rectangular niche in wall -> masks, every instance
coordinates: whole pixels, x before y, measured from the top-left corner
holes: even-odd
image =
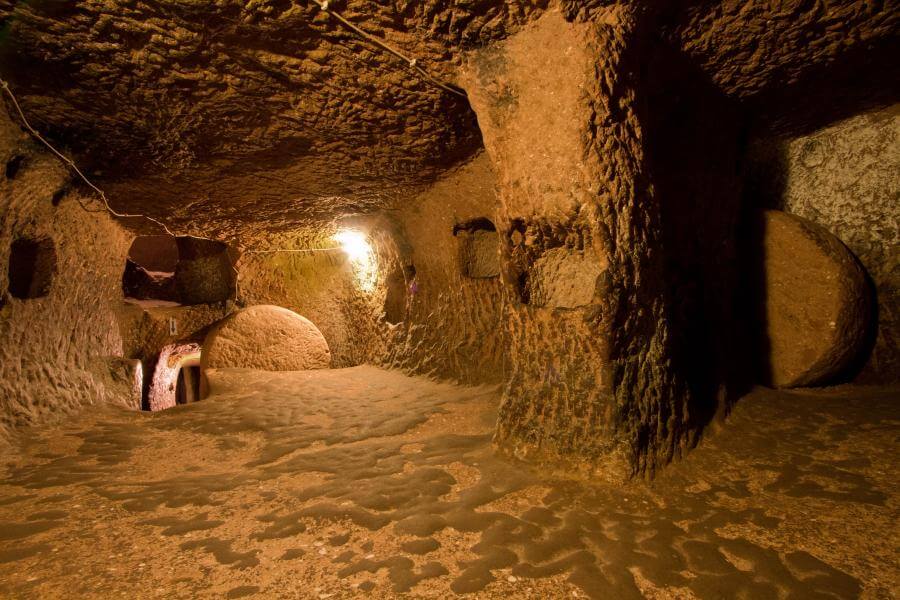
[[[386,278],[385,282],[386,292],[384,306],[384,317],[387,322],[395,325],[405,320],[407,308],[407,299],[411,282],[415,280],[416,270],[413,265],[403,265],[395,264]]]
[[[480,279],[498,277],[500,272],[499,239],[495,225],[485,217],[455,225],[453,232],[459,243],[460,261],[464,275],[470,278]]]
[[[226,244],[218,241],[189,237],[177,237],[177,243],[179,258],[175,271],[175,282],[182,304],[195,304],[219,302],[234,298],[236,291],[236,274],[234,270],[234,260],[230,253]]]
[[[217,241],[185,236],[152,235],[136,237],[129,252],[123,277],[123,292],[126,299],[161,301],[185,305],[190,305],[220,302],[235,298],[236,275],[234,269],[234,260],[226,244]]]
[[[14,298],[29,299],[46,296],[49,292],[56,269],[56,254],[53,241],[49,238],[19,238],[13,241],[10,248],[9,265],[9,292]]]

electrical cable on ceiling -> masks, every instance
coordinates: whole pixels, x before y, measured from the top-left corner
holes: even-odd
[[[84,204],[80,197],[76,196],[77,203],[85,212],[94,213],[107,211],[112,215],[119,218],[140,218],[150,221],[163,229],[165,233],[173,237],[177,237],[166,225],[157,219],[143,214],[135,213],[120,213],[111,207],[104,192],[87,177],[74,161],[58,150],[37,131],[30,123],[26,117],[17,99],[4,79],[0,77],[0,85],[10,100],[26,130],[80,177],[85,184],[95,191],[103,205],[99,210],[91,209]],[[311,252],[340,250],[340,245],[335,247],[311,249],[283,249],[261,250],[246,250],[241,254],[261,254],[283,252]],[[192,235],[193,238],[211,241],[218,241],[208,238]]]
[[[260,250],[246,250],[241,254],[261,254],[282,252],[291,253],[314,252],[341,250],[342,246],[334,246],[334,247],[302,249],[282,249]]]
[[[162,228],[169,235],[175,236],[165,224],[154,218],[142,214],[120,213],[114,210],[110,205],[104,192],[91,181],[87,177],[70,158],[61,153],[42,136],[29,122],[25,116],[18,101],[5,80],[0,77],[0,84],[10,99],[20,118],[25,128],[30,132],[33,137],[39,141],[68,166],[91,188],[97,193],[106,210],[111,214],[120,218],[142,218],[150,221]],[[88,212],[99,212],[88,209],[79,199],[81,207]]]
[[[80,197],[75,198],[85,212],[100,212],[104,210],[117,218],[141,218],[151,222],[158,226],[168,235],[177,237],[162,221],[148,215],[136,213],[120,213],[112,208],[103,190],[93,183],[79,168],[74,161],[58,150],[33,127],[26,117],[16,97],[5,80],[0,77],[0,84],[14,107],[27,131],[77,174],[81,180],[97,194],[103,206],[100,210],[92,210],[83,203]],[[375,36],[366,32],[329,7],[330,0],[312,0],[320,9],[360,37],[384,50],[403,61],[429,83],[449,93],[466,98],[466,93],[460,89],[442,82],[434,77],[419,65],[417,59],[409,57]],[[340,250],[340,246],[324,248],[298,249],[245,250],[242,254],[261,254],[285,252],[290,253],[318,252]],[[190,236],[199,239],[214,240],[197,236]]]
[[[409,57],[372,34],[366,32],[346,19],[337,12],[330,8],[330,0],[312,0],[323,12],[339,21],[344,27],[352,31],[362,38],[379,47],[403,61],[427,81],[438,88],[466,99],[468,95],[463,90],[442,82],[430,74],[418,64],[417,59]]]

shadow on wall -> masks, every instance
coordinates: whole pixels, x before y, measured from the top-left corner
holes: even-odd
[[[152,300],[187,305],[214,303],[234,299],[236,291],[236,276],[233,257],[227,245],[221,242],[185,236],[154,235],[136,237],[129,251],[122,283],[125,297],[137,300]]]
[[[9,259],[9,293],[14,297],[20,299],[30,299],[43,297],[49,293],[56,270],[57,261],[55,247],[53,241],[49,237],[35,238],[22,237],[14,240],[11,245]]]
[[[784,141],[767,139],[752,142],[744,168],[743,225],[739,238],[743,276],[740,286],[740,310],[749,317],[745,323],[745,338],[749,340],[758,380],[768,385],[784,387],[834,384],[856,380],[868,364],[879,335],[879,303],[876,285],[865,266],[841,240],[819,224],[792,214],[787,188],[791,168]]]
[[[410,264],[406,265],[400,265],[395,262],[385,279],[384,318],[389,324],[396,325],[407,320],[408,310],[408,298],[414,291],[416,272],[415,266]]]
[[[726,406],[745,392],[750,384],[761,382],[778,387],[829,384],[856,378],[875,345],[877,312],[873,282],[860,263],[842,243],[821,226],[771,209],[794,211],[785,199],[787,180],[798,158],[787,159],[784,140],[762,140],[748,153],[747,128],[771,112],[771,107],[755,104],[739,105],[722,94],[704,74],[661,47],[653,65],[653,127],[647,129],[656,189],[661,199],[676,369],[687,375],[694,409],[703,421],[716,409],[726,389]],[[794,123],[782,122],[778,126],[804,130],[825,116],[803,112]],[[791,101],[796,105],[800,98],[795,88]],[[848,95],[848,101],[861,101],[857,96]]]
[[[690,392],[689,409],[685,414],[685,429],[699,434],[717,414],[724,414],[751,386],[740,325],[745,316],[735,309],[736,283],[742,275],[737,269],[737,235],[741,202],[740,153],[743,113],[705,74],[678,52],[657,44],[647,67],[647,100],[649,107],[646,140],[655,193],[659,200],[672,364]]]
[[[464,276],[475,279],[483,279],[499,277],[500,273],[500,245],[499,238],[495,224],[489,219],[482,217],[454,225],[453,234],[458,241],[460,263]]]
[[[803,136],[839,121],[887,106],[900,100],[900,62],[896,58],[900,53],[900,36],[895,35],[879,38],[842,54],[837,60],[808,65],[801,77],[781,78],[773,78],[777,83],[748,100],[751,117],[750,125],[754,131],[774,136]]]

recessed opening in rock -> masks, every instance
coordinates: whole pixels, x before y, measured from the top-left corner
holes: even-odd
[[[127,299],[189,305],[221,302],[234,298],[236,281],[233,258],[227,245],[221,242],[186,236],[150,235],[135,238],[129,251],[122,280],[123,293]]]
[[[463,273],[466,277],[478,279],[498,277],[500,273],[500,243],[496,228],[493,222],[486,218],[478,218],[454,226],[453,233],[458,240],[460,260]]]
[[[16,177],[25,161],[25,155],[16,155],[7,160],[5,167],[5,175],[7,179],[12,179]]]
[[[0,10],[0,153],[5,163],[0,200],[0,597],[639,599],[893,598],[896,594],[897,457],[900,453],[900,272],[897,267],[900,178],[900,11],[885,2],[546,2],[161,2],[6,2]]]
[[[176,404],[186,404],[198,401],[200,398],[200,369],[199,365],[183,365],[179,371],[176,386]]]
[[[197,401],[201,398],[201,383],[200,376],[201,344],[190,341],[180,341],[165,345],[153,362],[153,372],[147,383],[142,408],[154,412],[172,408],[179,404],[185,404]]]
[[[406,317],[409,298],[412,290],[410,288],[415,285],[415,277],[416,271],[413,265],[396,266],[389,271],[385,284],[384,317],[389,324],[398,324],[404,321]]]
[[[53,240],[47,237],[33,238],[24,237],[15,239],[10,246],[8,274],[9,292],[13,297],[21,299],[33,299],[45,296],[50,292],[57,266],[57,259]]]

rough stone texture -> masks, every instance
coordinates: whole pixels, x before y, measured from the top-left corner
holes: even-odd
[[[726,410],[736,396],[739,337],[731,313],[736,268],[735,230],[741,198],[738,171],[739,114],[730,100],[669,49],[653,40],[653,15],[623,4],[594,9],[588,22],[571,24],[552,11],[504,42],[470,53],[462,82],[477,113],[487,149],[497,171],[501,206],[497,227],[503,234],[504,324],[510,366],[495,440],[499,447],[518,456],[543,460],[609,477],[651,472],[695,444],[706,423]],[[558,276],[561,270],[578,274],[577,282]]]
[[[900,52],[900,12],[896,1],[864,2],[845,0],[822,2],[779,2],[726,0],[719,2],[675,2],[663,10],[663,35],[676,47],[722,92],[741,101],[750,112],[755,127],[771,131],[796,132],[857,112],[861,109],[895,101],[900,93],[900,64],[894,59]]]
[[[176,392],[179,372],[185,364],[191,362],[195,364],[201,357],[201,348],[200,344],[190,342],[170,344],[164,347],[157,359],[147,395],[146,410],[153,411],[165,410],[177,405],[177,396]]]
[[[379,360],[377,364],[404,368],[414,373],[434,375],[443,378],[476,383],[502,381],[506,369],[507,349],[502,317],[505,307],[502,297],[502,281],[496,277],[473,278],[467,275],[467,267],[458,249],[459,241],[453,234],[459,226],[482,218],[498,223],[499,199],[495,190],[497,178],[487,154],[479,153],[473,160],[448,174],[431,188],[414,199],[411,209],[400,213],[398,220],[403,233],[405,257],[398,259],[415,265],[415,286],[410,298],[408,324],[397,333],[386,349],[389,360]]]
[[[237,274],[234,264],[234,254],[226,244],[218,241],[187,236],[154,236],[138,236],[132,244],[123,277],[123,291],[128,298],[166,301],[189,305],[219,303],[234,299]]]
[[[110,401],[126,404],[131,400],[105,388],[104,378],[94,371],[95,360],[119,354],[122,344],[113,307],[121,296],[122,267],[130,238],[122,229],[103,214],[88,213],[79,208],[77,192],[66,194],[68,175],[58,161],[38,149],[3,113],[0,117],[0,159],[5,163],[18,156],[18,166],[10,177],[0,177],[0,352],[0,433],[5,433],[12,427],[54,420],[84,405]],[[22,237],[53,240],[56,257],[55,273],[45,296],[18,300],[8,293],[8,262],[12,241]]]
[[[408,203],[435,176],[476,151],[480,145],[474,117],[465,100],[428,85],[398,59],[347,32],[310,2],[241,2],[234,0],[198,4],[171,2],[135,3],[124,0],[92,0],[72,5],[49,2],[22,2],[0,8],[5,30],[0,47],[0,71],[9,79],[38,128],[71,147],[110,190],[116,207],[147,211],[185,232],[238,238],[250,221],[261,228],[280,230],[344,212],[366,211]],[[718,89],[774,121],[806,120],[820,108],[844,111],[858,100],[897,92],[898,11],[895,2],[774,2],[730,0],[713,3],[672,0],[634,6],[653,15],[652,35],[665,41]],[[413,57],[439,79],[454,81],[464,51],[503,39],[555,7],[572,21],[605,20],[607,3],[595,1],[479,0],[472,3],[346,0],[332,4],[341,14]],[[828,89],[829,101],[799,110],[800,101]]]
[[[122,340],[122,356],[139,360],[143,372],[144,396],[148,397],[160,354],[169,345],[188,342],[201,343],[210,327],[230,314],[235,308],[233,303],[204,304],[189,306],[159,306],[159,302],[118,303],[116,311],[119,329]]]
[[[229,367],[247,368],[274,371],[319,369],[331,367],[331,356],[327,343],[321,333],[311,321],[285,308],[268,305],[259,305],[246,308],[234,313],[212,328],[204,340],[202,349],[201,366],[204,370]]]
[[[411,196],[424,181],[480,145],[473,116],[465,101],[425,83],[399,60],[352,35],[320,12],[314,3],[243,2],[231,1],[200,5],[166,2],[152,5],[118,1],[96,0],[76,6],[19,5],[7,18],[3,73],[14,76],[26,110],[43,130],[52,130],[76,147],[84,160],[102,167],[106,179],[126,180],[110,187],[117,206],[148,210],[188,232],[201,214],[208,228],[235,233],[235,224],[248,220],[246,201],[253,196],[266,211],[255,218],[274,228],[346,210],[369,209]],[[415,58],[438,77],[451,80],[455,68],[453,46],[499,38],[538,11],[545,1],[526,2],[478,2],[461,9],[445,3],[350,1],[337,6],[341,13]],[[49,76],[67,83],[50,91],[44,84]],[[36,62],[48,70],[38,77],[31,69]],[[142,149],[125,159],[124,148]]]
[[[358,359],[353,356],[355,344],[350,331],[345,299],[353,286],[353,274],[345,255],[337,249],[332,251],[255,253],[244,253],[237,264],[238,274],[238,304],[245,306],[268,304],[282,306],[305,316],[316,325],[326,340],[332,356],[332,365],[336,367],[358,365]],[[329,238],[336,230],[332,227],[323,227],[317,230],[309,228],[295,230],[291,235],[270,236],[267,241],[271,248],[299,250],[335,247],[335,242]]]
[[[656,464],[669,460],[693,434],[683,426],[690,399],[671,370],[663,265],[656,250],[661,236],[657,201],[650,186],[642,137],[642,105],[636,91],[642,32],[638,14],[627,6],[613,5],[592,23],[571,25],[553,11],[507,41],[471,54],[464,83],[479,119],[488,153],[498,172],[502,218],[496,223],[510,233],[504,246],[505,280],[511,301],[506,316],[510,363],[495,439],[500,448],[519,457],[566,464],[567,468],[586,468],[612,480],[653,469]],[[544,252],[559,248],[582,254],[584,260],[594,262],[602,280],[589,306],[563,312],[516,302],[522,280],[531,279],[535,263]]]
[[[96,376],[113,396],[123,405],[134,410],[140,410],[142,406],[143,388],[143,375],[142,364],[140,360],[124,358],[116,356],[98,358],[93,361],[93,371]]]
[[[789,392],[758,389],[738,403],[727,427],[651,483],[616,486],[560,479],[497,456],[489,444],[500,396],[494,387],[453,386],[365,365],[351,369],[272,373],[237,370],[216,371],[211,399],[152,414],[107,410],[83,414],[63,427],[33,429],[11,448],[0,448],[0,592],[4,598],[69,598],[76,589],[79,600],[159,596],[211,600],[233,597],[358,600],[438,599],[495,600],[668,600],[771,599],[888,600],[900,586],[896,557],[898,504],[896,436],[900,421],[897,388]]]
[[[118,0],[92,0],[74,5],[34,1],[1,8],[0,66],[35,125],[77,158],[120,208],[160,217],[179,233],[216,237],[242,250],[236,303],[273,303],[294,309],[318,322],[339,366],[367,362],[468,381],[503,381],[506,385],[496,443],[518,456],[557,460],[610,475],[650,472],[694,444],[711,416],[728,404],[742,340],[731,327],[736,209],[740,186],[735,148],[748,128],[807,129],[835,112],[846,112],[895,93],[897,12],[891,3],[625,2],[404,2],[338,1],[335,9],[415,57],[436,76],[465,86],[472,104],[429,86],[396,59],[349,34],[308,2],[132,3]],[[502,278],[469,278],[453,228],[480,217],[497,224]],[[153,358],[166,335],[166,320],[129,310],[120,326],[127,345]],[[319,252],[348,217],[371,236],[373,261],[352,265],[338,252]],[[560,292],[557,264],[568,265],[578,261],[578,294]],[[227,303],[185,314],[193,336],[207,319],[231,309]],[[830,89],[828,110],[798,110],[798,98],[820,97]],[[318,252],[255,254],[248,251],[279,248]],[[127,219],[129,226],[157,231],[149,224]],[[25,168],[13,159],[7,171]]]
[[[332,352],[332,364],[337,367],[357,365],[366,362],[449,379],[472,382],[495,382],[502,381],[506,352],[500,318],[503,307],[499,278],[467,278],[453,229],[478,218],[496,219],[497,198],[494,188],[496,179],[487,156],[482,152],[467,163],[450,172],[414,199],[409,208],[395,213],[392,221],[367,219],[298,230],[290,236],[272,236],[269,241],[273,248],[320,249],[336,245],[330,238],[340,227],[379,232],[370,237],[373,253],[374,272],[355,268],[341,251],[243,254],[239,262],[239,302],[247,304],[269,303],[284,306],[309,317],[319,327]],[[386,323],[384,311],[389,274],[403,272],[405,293],[404,320],[396,325]],[[412,266],[415,270],[414,280],[405,281]]]
[[[466,276],[472,278],[483,278],[498,277],[500,273],[500,239],[493,223],[481,223],[477,225],[465,226],[457,230],[454,235],[459,239],[460,253],[460,258]]]
[[[145,303],[117,303],[117,317],[123,343],[123,355],[130,358],[141,359],[150,370],[144,374],[148,377],[152,374],[153,362],[164,346],[182,340],[202,341],[208,327],[229,315],[235,309],[232,303],[205,304],[190,306],[160,306],[152,302]]]
[[[790,387],[827,383],[850,365],[863,349],[869,327],[871,299],[863,271],[847,248],[824,228],[806,220],[780,211],[767,210],[760,215],[761,222],[765,339],[760,353],[769,359],[764,367],[767,382],[778,387]]]
[[[178,291],[179,301],[184,304],[204,304],[227,301],[234,298],[236,275],[233,259],[228,248],[224,243],[211,240],[188,237],[179,237],[176,239],[179,252],[179,259],[175,269],[175,283]]]
[[[749,202],[781,209],[805,218],[824,227],[849,247],[865,268],[873,283],[877,294],[877,336],[869,359],[856,378],[862,382],[888,382],[900,379],[900,260],[900,104],[888,109],[865,114],[837,123],[808,135],[786,140],[759,139],[752,145],[747,170]]]
[[[534,262],[529,279],[529,304],[538,307],[561,308],[577,308],[590,304],[594,299],[599,278],[603,271],[598,262],[584,257],[581,252],[572,252],[564,248],[552,248],[542,253]]]

